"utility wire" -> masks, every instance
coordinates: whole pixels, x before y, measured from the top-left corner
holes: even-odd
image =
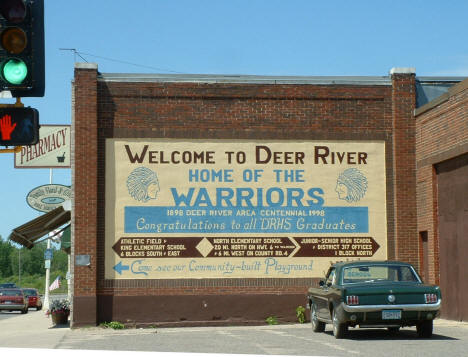
[[[144,65],[134,63],[126,61],[111,58],[92,54],[78,51],[76,49],[72,48],[59,48],[59,50],[64,50],[71,51],[75,54],[75,60],[77,55],[78,56],[86,62],[89,62],[81,55],[89,56],[102,59],[109,61],[125,64],[134,66],[139,67],[146,68],[159,71],[171,72],[172,73],[183,74],[183,72],[180,72],[168,69],[163,68]]]
[[[81,56],[79,52],[77,50],[73,48],[59,48],[59,50],[66,51],[72,51],[74,54],[74,60],[76,63],[76,57],[77,55],[86,62],[88,63],[88,62],[85,58]]]

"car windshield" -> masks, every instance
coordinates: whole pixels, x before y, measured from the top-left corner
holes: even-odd
[[[30,296],[35,296],[37,295],[35,290],[33,289],[23,289],[24,294]]]
[[[0,284],[0,287],[3,288],[14,288],[17,286],[13,283],[2,283],[4,284]]]
[[[371,283],[383,281],[402,282],[415,282],[419,283],[421,282],[419,278],[411,267],[404,265],[361,265],[357,266],[347,267],[343,270],[343,284],[354,283],[360,283],[364,282]]]
[[[23,296],[23,294],[21,290],[5,289],[4,290],[0,290],[0,296]]]

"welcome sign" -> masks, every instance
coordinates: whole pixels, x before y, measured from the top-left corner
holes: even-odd
[[[385,145],[383,141],[293,141],[165,140],[107,139],[106,145],[106,278],[117,279],[225,278],[320,277],[331,261],[351,259],[387,259],[386,228],[386,210]]]

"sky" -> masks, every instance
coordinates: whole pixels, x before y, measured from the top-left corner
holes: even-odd
[[[446,2],[438,0],[351,1],[281,0],[143,0],[138,1],[118,0],[83,0],[77,1],[45,0],[46,86],[45,96],[40,98],[23,98],[23,103],[39,110],[41,124],[71,124],[71,86],[75,62],[95,62],[102,73],[161,73],[320,76],[387,76],[391,67],[415,67],[417,76],[457,76],[468,77],[468,49],[466,19],[468,0],[454,0]],[[42,214],[29,206],[26,201],[27,194],[36,187],[50,183],[50,169],[15,169],[13,153],[0,153],[0,236],[5,240],[13,229]],[[70,185],[72,181],[70,169],[53,169],[52,184]],[[14,103],[14,99],[0,99],[0,103]]]

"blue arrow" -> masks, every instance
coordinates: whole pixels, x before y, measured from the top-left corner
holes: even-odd
[[[122,262],[119,262],[118,264],[113,267],[113,269],[119,273],[121,275],[123,270],[129,270],[129,266],[127,265],[122,265]]]

